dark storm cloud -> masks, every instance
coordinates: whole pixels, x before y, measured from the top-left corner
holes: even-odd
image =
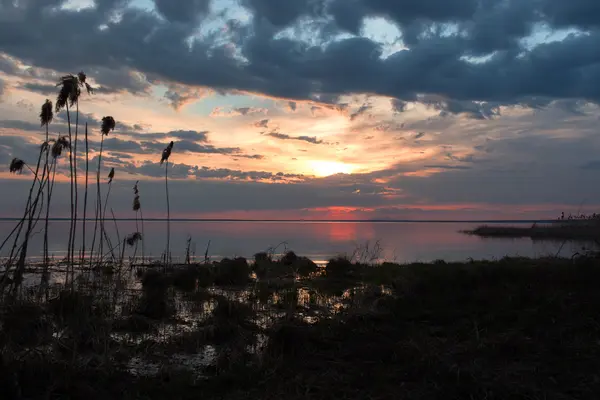
[[[137,75],[130,71],[119,70],[114,71],[104,68],[91,68],[86,71],[89,76],[92,76],[97,84],[93,89],[95,94],[112,94],[122,92],[129,92],[135,94],[146,94],[152,85],[142,77]],[[24,82],[18,87],[48,96],[57,94],[58,90],[56,84],[52,83]]]
[[[581,169],[588,170],[596,170],[600,171],[600,162],[599,160],[595,160],[586,163],[580,166]]]
[[[156,8],[166,19],[174,22],[189,23],[197,22],[198,18],[208,12],[210,3],[211,0],[187,0],[183,1],[165,0],[154,0]]]
[[[316,12],[319,5],[320,1],[308,0],[303,0],[287,1],[284,6],[280,0],[242,0],[242,4],[250,10],[253,14],[259,18],[263,18],[275,26],[280,27],[284,27],[289,25],[302,15]]]
[[[542,10],[545,16],[553,25],[561,27],[572,27],[595,28],[600,27],[600,20],[598,17],[600,14],[600,3],[594,0],[573,0],[569,1],[559,0],[544,0]]]
[[[252,26],[228,21],[226,30],[191,40],[194,22],[207,11],[208,1],[179,2],[155,0],[159,12],[164,18],[138,8],[123,8],[120,20],[107,18],[111,8],[124,2],[102,1],[101,7],[80,10],[48,9],[62,2],[47,0],[40,4],[32,2],[3,2],[0,14],[0,51],[37,67],[65,71],[82,69],[97,72],[108,88],[120,88],[139,93],[145,92],[148,82],[166,81],[184,85],[208,86],[220,91],[242,90],[290,99],[314,100],[325,95],[333,99],[342,94],[365,93],[384,95],[404,101],[417,101],[420,93],[444,98],[438,107],[445,113],[464,113],[476,118],[488,118],[496,114],[495,107],[502,104],[528,104],[528,98],[581,98],[600,102],[600,31],[591,30],[585,35],[572,35],[564,40],[524,48],[521,39],[531,33],[535,23],[545,23],[549,26],[586,29],[599,26],[600,7],[596,0],[426,0],[336,0],[325,6],[323,0],[289,0],[285,5],[273,0],[246,0],[242,3],[255,14]],[[300,40],[278,35],[280,29],[298,21],[301,16],[332,19],[343,29],[355,31],[366,16],[384,16],[398,25],[409,48],[385,58],[380,44],[361,36],[310,45]],[[465,56],[490,56],[473,64]],[[68,57],[62,57],[64,48],[75,49]],[[181,103],[176,90],[170,96],[172,101]],[[10,59],[4,59],[3,69],[11,69]],[[57,38],[61,40],[46,40],[40,47],[39,38]],[[457,34],[448,31],[448,24],[454,24]],[[479,106],[479,100],[493,104]],[[141,71],[147,79],[131,71]]]
[[[364,18],[368,16],[381,16],[386,17],[404,26],[420,20],[442,22],[468,20],[475,14],[479,2],[475,0],[431,0],[423,1],[401,0],[333,0],[329,6],[329,11],[334,17],[339,26],[350,32],[357,34]]]
[[[489,119],[500,115],[500,106],[493,103],[486,103],[467,101],[462,101],[443,99],[425,98],[421,101],[426,105],[436,110],[440,111],[440,115],[443,116],[450,114],[462,114],[470,118],[477,119]]]

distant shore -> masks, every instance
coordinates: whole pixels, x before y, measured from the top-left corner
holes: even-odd
[[[600,239],[600,223],[597,221],[573,221],[555,222],[551,224],[545,224],[539,225],[536,223],[530,226],[494,226],[482,225],[473,230],[463,231],[465,234],[474,235],[486,238],[527,238],[543,240],[575,240],[592,241]]]

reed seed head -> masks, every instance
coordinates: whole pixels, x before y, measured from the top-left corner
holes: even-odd
[[[78,77],[71,74],[64,76],[60,78],[57,84],[60,88],[59,92],[57,96],[55,109],[57,113],[68,105],[72,106],[77,102],[79,97],[81,93],[79,86],[80,85]]]
[[[53,106],[52,102],[48,99],[46,99],[45,103],[42,105],[40,114],[40,118],[41,126],[48,126],[51,122],[53,119]]]
[[[115,129],[116,123],[113,117],[111,116],[106,116],[102,118],[101,131],[103,135],[108,135],[110,131],[112,131]]]
[[[139,181],[136,181],[136,182],[133,188],[134,194],[133,207],[133,211],[139,211],[141,207],[139,196],[139,191],[138,187]]]
[[[131,234],[126,237],[126,242],[129,246],[133,247],[137,242],[142,240],[142,235],[140,232],[136,232]]]
[[[167,162],[171,154],[174,143],[172,140],[167,147],[163,150],[161,159],[160,164],[162,165],[166,160]]]
[[[9,169],[10,173],[18,174],[22,173],[25,163],[24,161],[18,158],[13,158],[10,164]]]
[[[111,169],[108,176],[109,182],[108,180],[109,185],[112,181],[115,175],[115,171],[114,168],[111,168]]]
[[[63,137],[59,137],[54,143],[52,147],[52,156],[55,158],[59,157],[62,153],[63,149],[70,149],[70,143],[67,136],[61,136]]]
[[[93,94],[94,90],[86,81],[87,77],[85,73],[82,71],[80,71],[77,75],[79,83],[80,86],[85,87],[88,94]]]

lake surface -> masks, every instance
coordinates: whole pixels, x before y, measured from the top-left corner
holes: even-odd
[[[463,234],[458,231],[474,228],[482,223],[395,222],[232,222],[179,221],[171,223],[171,253],[174,261],[184,260],[187,240],[191,238],[190,245],[191,253],[196,255],[197,259],[203,259],[206,247],[210,239],[209,256],[214,260],[226,257],[242,256],[250,258],[256,253],[279,245],[280,252],[286,248],[319,262],[340,254],[351,254],[358,248],[368,243],[372,246],[378,241],[381,248],[381,258],[402,263],[418,261],[429,262],[439,259],[450,261],[463,261],[470,257],[474,259],[496,259],[506,256],[526,256],[533,257],[558,254],[569,257],[574,253],[581,250],[581,245],[569,244],[565,245],[555,242],[534,242],[529,239],[484,239]],[[159,258],[166,248],[166,221],[144,221],[144,249],[146,257]],[[57,258],[64,257],[68,239],[69,221],[50,221],[49,252]],[[30,245],[29,255],[33,258],[41,257],[43,240],[43,221],[39,222]],[[117,221],[121,241],[127,235],[136,231],[136,221]],[[16,221],[0,221],[0,240],[4,239],[16,225]],[[116,230],[113,221],[106,221],[106,229],[116,245]],[[90,247],[94,222],[87,222],[87,243]],[[82,222],[78,222],[77,238],[81,239]],[[7,246],[0,252],[0,257],[7,256]],[[138,256],[141,256],[141,244],[138,248]]]

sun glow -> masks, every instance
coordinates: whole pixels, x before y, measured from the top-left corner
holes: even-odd
[[[331,161],[310,161],[309,165],[315,175],[320,177],[324,177],[340,173],[349,174],[353,172],[354,168],[352,165],[346,164],[341,162]]]

